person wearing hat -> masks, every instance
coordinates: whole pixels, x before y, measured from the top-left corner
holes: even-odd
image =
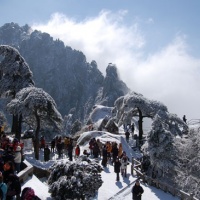
[[[2,200],[6,200],[7,186],[3,181],[3,175],[1,171],[0,173],[0,190],[3,192],[0,192],[1,194],[0,199]]]
[[[22,159],[21,148],[20,146],[17,146],[15,153],[14,160],[15,165],[15,169],[17,172],[18,174],[20,171],[21,163]]]
[[[138,180],[136,180],[136,182],[132,189],[133,199],[134,200],[141,200],[142,195],[144,191],[142,187],[140,185],[140,181]]]

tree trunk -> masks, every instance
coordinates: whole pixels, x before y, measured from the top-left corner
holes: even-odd
[[[18,128],[16,134],[15,132],[15,136],[20,142],[21,137],[22,127],[22,114],[20,114],[18,122]]]
[[[16,134],[18,129],[18,115],[13,115],[12,122],[12,127],[11,132]]]
[[[38,113],[35,114],[37,125],[37,126],[35,134],[35,140],[34,144],[35,158],[37,160],[39,160],[39,138],[40,124],[40,117],[36,114]]]
[[[138,122],[139,134],[139,143],[141,144],[142,143],[143,131],[143,118],[141,110],[138,108],[139,118]]]

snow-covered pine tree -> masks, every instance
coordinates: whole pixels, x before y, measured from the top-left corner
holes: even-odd
[[[200,162],[200,138],[200,128],[191,129],[187,130],[188,135],[183,135],[184,129],[182,129],[179,123],[178,123],[180,119],[175,115],[169,114],[163,114],[161,118],[161,112],[155,116],[152,124],[152,128],[150,132],[146,143],[142,147],[145,156],[149,156],[151,165],[146,174],[161,181],[176,187],[177,188],[189,193],[193,193],[198,199],[200,196],[200,176],[199,172]]]
[[[167,107],[163,104],[160,102],[154,100],[150,100],[146,98],[141,94],[133,92],[119,98],[115,101],[115,106],[113,110],[113,113],[115,113],[115,119],[118,124],[119,127],[123,124],[130,124],[133,117],[137,117],[139,118],[138,122],[139,134],[139,139],[142,140],[143,132],[143,118],[147,117],[152,119],[160,109],[164,112],[168,112]]]
[[[200,167],[200,125],[197,126],[193,127],[192,126],[189,130],[187,137],[179,138],[176,140],[177,154],[178,159],[177,160],[177,166],[178,166],[180,170],[178,171],[176,179],[174,180],[175,184],[179,186],[180,188],[181,189],[189,193],[193,193],[196,198],[200,199],[200,175],[199,171]]]
[[[73,162],[67,161],[62,161],[55,163],[50,169],[50,173],[51,171],[48,181],[49,187],[49,191],[54,199],[58,200],[67,199],[85,199],[94,198],[95,195],[98,190],[101,186],[103,182],[101,178],[100,172],[103,170],[101,166],[94,161],[89,159],[85,156],[80,156],[77,160]]]
[[[40,88],[32,87],[28,87],[21,90],[16,94],[15,99],[14,99],[7,105],[7,109],[10,113],[15,115],[20,113],[23,117],[24,121],[27,121],[30,125],[30,121],[35,124],[36,124],[35,139],[35,158],[39,160],[39,133],[41,126],[48,125],[54,126],[58,128],[59,129],[63,120],[61,114],[58,112],[56,104],[52,97],[42,89]]]

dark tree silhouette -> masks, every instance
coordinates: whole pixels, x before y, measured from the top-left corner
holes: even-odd
[[[9,98],[14,99],[16,95],[17,92],[26,87],[34,86],[33,77],[32,73],[28,65],[25,61],[24,59],[16,49],[10,46],[6,45],[0,45],[0,54],[3,58],[1,62],[0,63],[0,97],[3,98]],[[20,139],[21,135],[21,128],[22,116],[14,115],[13,116],[12,129],[11,131],[15,133],[16,138]]]

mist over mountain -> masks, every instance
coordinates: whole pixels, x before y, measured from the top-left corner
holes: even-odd
[[[88,63],[86,57],[83,52],[76,50],[64,45],[62,41],[58,39],[54,40],[48,33],[43,33],[39,31],[31,29],[28,25],[20,26],[15,23],[8,23],[0,27],[0,45],[9,45],[16,48],[25,59],[33,73],[33,77],[36,87],[42,88],[52,96],[57,104],[59,112],[63,115],[73,114],[73,118],[85,121],[95,104],[100,104],[106,106],[113,106],[116,99],[128,93],[129,89],[123,81],[118,77],[117,68],[114,64],[109,63],[106,69],[106,73],[105,78],[98,68],[98,64],[94,60],[90,63]]]

